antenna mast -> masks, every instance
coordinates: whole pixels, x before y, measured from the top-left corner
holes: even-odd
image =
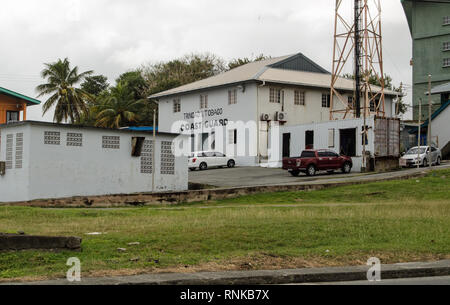
[[[349,117],[359,118],[365,116],[375,115],[385,117],[385,83],[383,65],[381,23],[381,7],[380,0],[336,0],[335,25],[335,33],[334,38],[330,106],[330,120],[345,119]],[[340,76],[352,67],[354,81],[353,97],[351,98],[340,89]],[[344,2],[353,9],[353,13],[348,16],[344,15]],[[353,54],[353,66],[349,59]],[[379,86],[372,85],[374,79]],[[353,5],[348,1],[354,1]]]

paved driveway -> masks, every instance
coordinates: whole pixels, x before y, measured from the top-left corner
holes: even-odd
[[[292,177],[288,172],[281,169],[254,167],[238,167],[231,169],[226,168],[220,169],[211,169],[204,171],[195,171],[189,173],[189,182],[194,183],[205,184],[223,188],[234,187],[263,186],[271,185],[298,184],[323,181],[325,180],[329,182],[333,181],[340,182],[344,180],[353,180],[357,179],[362,180],[380,177],[384,177],[400,175],[407,171],[413,172],[418,170],[417,168],[387,173],[382,173],[376,174],[372,173],[364,174],[355,172],[345,175],[339,171],[333,174],[321,173],[314,177],[309,177],[302,173],[299,177]],[[441,168],[448,168],[450,164],[441,165]],[[440,167],[432,167],[434,169]],[[419,171],[424,171],[421,168]]]

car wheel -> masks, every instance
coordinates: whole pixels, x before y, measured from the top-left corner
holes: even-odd
[[[428,162],[427,158],[424,158],[423,163],[423,167],[425,167],[423,168],[428,167]]]
[[[201,162],[199,169],[202,170],[202,171],[207,169],[208,168],[207,163],[203,162],[202,164]]]
[[[438,157],[436,165],[439,166],[441,165],[441,159],[442,158]]]
[[[235,166],[235,161],[233,160],[229,160],[227,164],[227,167],[230,168],[234,168]]]
[[[315,176],[316,172],[316,169],[314,165],[309,165],[306,172],[308,176]]]
[[[295,177],[298,177],[300,173],[300,171],[291,171],[290,174]]]
[[[342,171],[344,174],[349,174],[351,172],[351,168],[352,168],[350,163],[346,162],[343,166]]]

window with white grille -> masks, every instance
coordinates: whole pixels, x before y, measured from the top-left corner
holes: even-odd
[[[67,146],[76,147],[82,147],[83,137],[84,136],[80,133],[67,133],[67,140],[66,144]]]
[[[174,99],[173,102],[173,111],[174,113],[178,113],[181,112],[181,100],[179,99]]]
[[[13,165],[13,134],[8,134],[6,138],[6,169],[12,169]]]
[[[229,90],[228,93],[228,104],[230,105],[237,104],[237,89],[232,89],[234,90]]]
[[[446,16],[444,17],[443,18],[443,25],[450,25],[450,16]]]
[[[141,154],[141,164],[140,169],[142,174],[152,174],[153,170],[153,141],[147,140],[145,140],[144,143]]]
[[[208,107],[208,95],[200,95],[200,109],[207,109]]]
[[[299,91],[296,90],[294,93],[294,105],[299,105],[304,106],[305,104],[305,92]]]
[[[120,137],[118,136],[103,136],[102,139],[102,148],[107,149],[120,149]]]
[[[330,95],[328,94],[322,94],[322,108],[329,108],[331,107],[330,102]]]
[[[24,143],[23,138],[23,133],[17,133],[16,136],[16,142],[15,161],[15,168],[17,169],[21,169],[23,164],[23,147]]]
[[[443,67],[450,67],[450,58],[445,58],[443,61]]]
[[[46,131],[44,133],[44,144],[47,145],[60,145],[60,132],[56,132]]]
[[[161,175],[175,175],[175,157],[173,153],[172,146],[172,142],[170,141],[162,141],[161,146]]]
[[[271,88],[270,89],[270,103],[281,103],[282,91],[281,89]]]
[[[443,45],[443,51],[450,51],[450,42],[444,42]]]

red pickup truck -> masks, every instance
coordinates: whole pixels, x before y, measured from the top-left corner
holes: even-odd
[[[305,173],[309,176],[314,176],[317,171],[325,171],[332,172],[336,170],[340,170],[344,173],[350,173],[353,166],[352,158],[345,156],[341,156],[330,150],[305,150],[300,157],[286,158],[283,161],[283,169],[289,171],[291,175],[297,177],[301,172]]]

